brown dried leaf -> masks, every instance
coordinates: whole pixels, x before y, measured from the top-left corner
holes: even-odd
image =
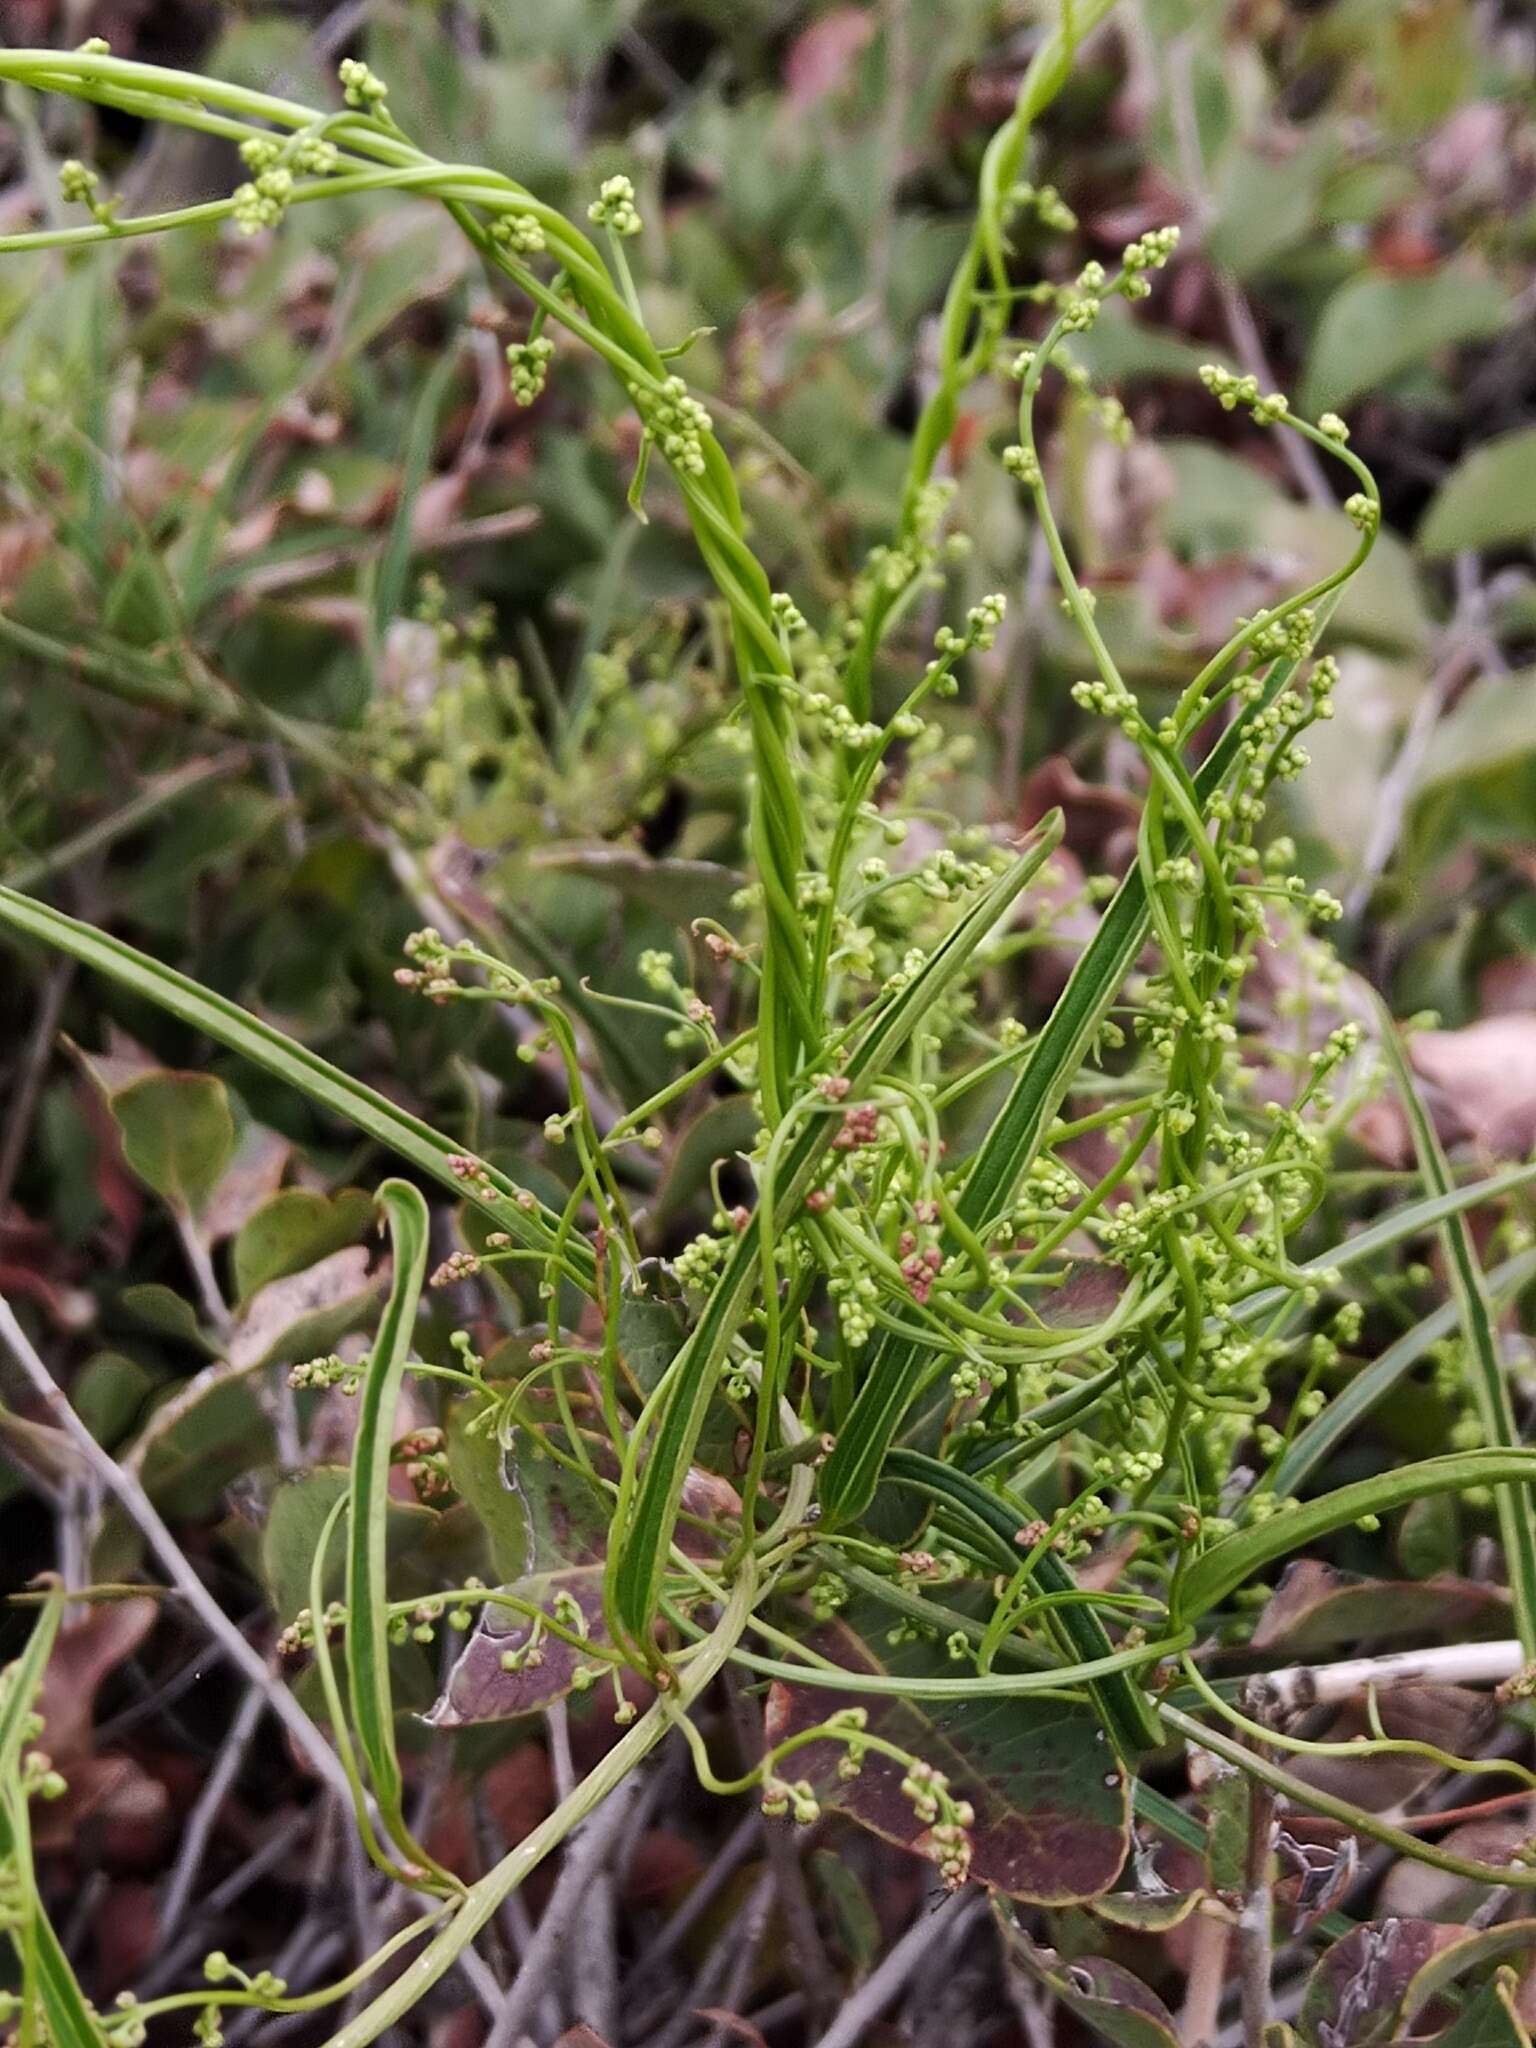
[[[1424,1082],[1430,1105],[1448,1143],[1469,1137],[1498,1156],[1523,1157],[1536,1145],[1536,1012],[1494,1015],[1458,1030],[1416,1032],[1409,1042],[1409,1054],[1415,1070]]]
[[[1320,1560],[1302,1558],[1290,1564],[1260,1615],[1249,1645],[1256,1652],[1282,1651],[1289,1657],[1311,1657],[1347,1645],[1374,1644],[1407,1637],[1443,1640],[1504,1636],[1510,1632],[1508,1592],[1500,1586],[1451,1577],[1417,1581],[1377,1581],[1344,1572]]]

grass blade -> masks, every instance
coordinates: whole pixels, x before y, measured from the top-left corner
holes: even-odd
[[[559,1218],[541,1204],[525,1210],[526,1193],[505,1175],[486,1166],[483,1176],[495,1192],[486,1196],[449,1164],[459,1151],[454,1141],[231,1001],[100,930],[11,889],[0,886],[0,923],[53,947],[147,999],[352,1124],[491,1216],[518,1244],[548,1251],[556,1244]],[[566,1245],[567,1277],[589,1294],[593,1291],[595,1267],[590,1249],[574,1240]]]
[[[1536,1484],[1536,1448],[1475,1450],[1424,1460],[1336,1489],[1318,1499],[1286,1508],[1263,1521],[1220,1540],[1195,1559],[1175,1584],[1175,1598],[1179,1616],[1195,1619],[1211,1611],[1230,1593],[1279,1558],[1364,1516],[1386,1513],[1424,1496],[1479,1487]]]
[[[1355,1376],[1295,1438],[1273,1472],[1272,1489],[1281,1496],[1292,1495],[1357,1423],[1363,1419],[1429,1350],[1455,1327],[1461,1308],[1454,1296],[1402,1335],[1367,1368]],[[1491,1301],[1497,1304],[1521,1291],[1536,1274],[1536,1251],[1524,1251],[1487,1274],[1486,1287]]]
[[[64,1610],[63,1586],[52,1586],[22,1655],[0,1677],[0,1864],[8,1865],[16,1876],[16,1915],[6,1927],[20,1966],[22,2009],[17,2025],[17,2040],[26,2041],[33,2033],[37,2008],[41,2007],[45,2035],[54,2048],[103,2048],[104,2038],[55,1931],[41,1905],[33,1878],[26,1794],[21,1781],[21,1761],[27,1745],[27,1721],[34,1707]]]
[[[400,458],[398,503],[385,550],[376,570],[372,595],[372,623],[375,646],[381,648],[391,623],[400,615],[405,598],[414,546],[413,522],[418,498],[430,470],[443,398],[456,367],[455,353],[448,349],[430,372],[413,412]]]
[[[393,1423],[426,1270],[430,1223],[426,1202],[416,1186],[395,1178],[382,1185],[377,1198],[390,1230],[393,1259],[392,1286],[371,1352],[361,1393],[351,1472],[346,1573],[346,1663],[353,1725],[387,1834],[405,1857],[431,1871],[436,1867],[412,1837],[403,1814],[403,1782],[394,1736],[394,1708],[390,1681],[386,1528]]]
[[[1508,1383],[1498,1352],[1486,1282],[1464,1211],[1444,1220],[1439,1231],[1451,1276],[1453,1296],[1472,1363],[1473,1386],[1485,1438],[1491,1448],[1514,1448],[1520,1440]],[[1536,1492],[1502,1487],[1495,1496],[1517,1631],[1527,1658],[1536,1659]],[[1421,1172],[1431,1193],[1443,1197],[1453,1186],[1446,1157],[1406,1054],[1401,1035],[1389,1012],[1379,1004],[1382,1043],[1410,1124]]]

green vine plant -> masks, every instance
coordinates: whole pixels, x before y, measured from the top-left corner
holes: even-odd
[[[60,1609],[53,1594],[0,1699],[5,1924],[18,1957],[17,2038],[132,2048],[164,2014],[189,2013],[206,2048],[240,2007],[287,2014],[353,2001],[332,2048],[364,2048],[408,2014],[542,1859],[675,1729],[707,1784],[805,1822],[833,1802],[929,1855],[946,1880],[1056,1902],[1134,1888],[1129,1812],[1176,1833],[1189,1817],[1139,1779],[1189,1744],[1237,1769],[1261,1797],[1332,1815],[1402,1854],[1496,1885],[1536,1890],[1536,1857],[1472,1864],[1308,1784],[1277,1759],[1321,1749],[1244,1710],[1220,1659],[1243,1647],[1275,1566],[1309,1546],[1440,1493],[1495,1521],[1523,1660],[1536,1659],[1535,1451],[1519,1445],[1466,1220],[1529,1189],[1536,1166],[1474,1181],[1448,1173],[1387,1031],[1359,1018],[1321,929],[1340,914],[1264,821],[1340,682],[1320,637],[1378,533],[1379,495],[1340,418],[1306,419],[1250,377],[1203,371],[1212,401],[1309,442],[1343,474],[1357,545],[1328,575],[1246,620],[1161,711],[1126,685],[1055,518],[1037,412],[1049,379],[1120,439],[1130,422],[1071,352],[1111,298],[1143,299],[1176,249],[1170,227],[1059,284],[1019,286],[1009,232],[1025,217],[1060,226],[1062,202],[1024,177],[1032,130],[1111,0],[1079,0],[1042,44],[984,164],[975,228],[944,305],[938,378],[919,418],[894,534],[815,624],[755,558],[731,461],[682,369],[688,340],[648,329],[628,257],[640,220],[629,180],[606,180],[582,229],[498,171],[435,160],[396,126],[384,80],[350,60],[334,110],[112,56],[106,47],[0,53],[0,79],[228,140],[250,175],[225,198],[133,219],[82,163],[62,171],[79,223],[3,238],[0,252],[85,249],[173,231],[276,229],[293,208],[359,194],[437,201],[528,316],[507,357],[516,400],[531,403],[574,348],[607,364],[641,423],[635,511],[664,466],[724,609],[736,687],[708,716],[741,752],[751,788],[746,881],[728,921],[697,920],[693,955],[649,953],[638,1007],[663,1018],[676,1072],[660,1091],[614,1103],[593,1087],[595,1032],[624,1022],[615,996],[523,970],[477,939],[418,930],[395,978],[424,1003],[516,1006],[525,1056],[558,1070],[567,1102],[542,1131],[564,1200],[412,1115],[233,1003],[39,900],[0,888],[0,924],[129,988],[361,1131],[413,1173],[380,1187],[393,1285],[368,1356],[312,1360],[293,1383],[354,1393],[360,1411],[350,1478],[316,1551],[308,1608],[285,1618],[284,1651],[313,1665],[366,1850],[424,1909],[351,1977],[305,1996],[213,1954],[200,1987],[95,2013],[81,1994],[31,1881],[26,1804],[57,1789],[31,1711]],[[1086,892],[1094,923],[1062,992],[1036,1024],[1017,1018],[1007,963],[1047,920],[1057,813],[1017,845],[943,815],[959,752],[938,711],[997,638],[1006,601],[985,595],[940,627],[904,695],[887,656],[931,604],[949,603],[964,550],[943,465],[964,389],[993,374],[1017,387],[1017,430],[995,451],[1044,541],[1086,672],[1071,693],[1140,763],[1146,792],[1129,871]],[[510,1714],[573,1692],[608,1700],[621,1733],[551,1816],[473,1884],[438,1866],[409,1831],[396,1743],[398,1646],[463,1639],[438,1722],[466,1719],[460,1675]],[[1317,1494],[1305,1489],[1331,1447],[1417,1354],[1398,1345],[1381,1371],[1358,1355],[1373,1273],[1436,1232],[1448,1246],[1463,1340],[1450,1379],[1464,1417],[1450,1453]],[[581,1567],[392,1598],[384,1529],[391,1467],[404,1462],[430,1494],[488,1470],[535,1526],[547,1498],[598,1538]],[[661,1261],[650,1229],[651,1164],[705,1092],[749,1103],[754,1127],[704,1232]],[[1330,1178],[1336,1141],[1384,1075],[1384,1043],[1424,1146],[1425,1193],[1361,1218]],[[475,1281],[520,1321],[516,1375],[479,1356],[467,1332],[415,1356],[422,1289]],[[1029,1807],[1031,1748],[1056,1760],[1057,1820],[1078,1831],[1064,1871],[998,1869],[996,1807]],[[690,1712],[728,1667],[767,1692],[765,1753],[742,1777],[719,1772]],[[1270,948],[1291,958],[1303,993],[1289,1047],[1251,1023],[1243,989]],[[459,1202],[464,1246],[430,1274],[424,1182]],[[442,1426],[394,1438],[396,1397],[409,1373]],[[1004,1759],[971,1782],[961,1765],[979,1729]],[[589,723],[625,695],[621,663],[582,711]],[[514,740],[542,774],[549,744],[532,714]],[[416,738],[394,734],[396,771],[414,772]],[[1356,1754],[1394,1751],[1380,1724]]]

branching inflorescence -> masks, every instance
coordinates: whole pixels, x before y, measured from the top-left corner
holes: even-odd
[[[1042,48],[986,161],[976,228],[945,305],[939,381],[919,421],[895,533],[819,628],[770,580],[748,545],[733,467],[669,346],[647,331],[625,249],[641,225],[630,180],[608,178],[588,209],[600,245],[510,177],[428,156],[395,125],[383,80],[349,61],[336,111],[83,51],[4,53],[0,76],[232,141],[250,175],[230,196],[148,219],[125,218],[88,167],[65,164],[62,191],[87,222],[0,241],[0,250],[76,248],[197,226],[268,232],[295,207],[363,193],[437,201],[529,313],[507,356],[512,394],[529,405],[560,372],[556,331],[609,367],[640,420],[639,510],[651,456],[667,466],[729,620],[751,783],[748,877],[735,922],[695,928],[723,998],[669,952],[645,955],[640,1009],[662,1014],[678,1075],[614,1115],[593,1098],[586,1027],[616,997],[517,969],[480,942],[419,930],[395,979],[423,1002],[512,1005],[531,1025],[520,1051],[558,1072],[566,1098],[542,1138],[570,1167],[559,1207],[193,984],[28,899],[0,891],[0,918],[118,978],[312,1095],[463,1197],[482,1228],[430,1276],[443,1289],[500,1269],[532,1286],[526,1371],[494,1383],[464,1333],[437,1364],[409,1358],[427,1235],[421,1194],[395,1180],[380,1195],[394,1236],[395,1286],[372,1355],[300,1367],[297,1387],[338,1386],[362,1404],[356,1459],[284,1646],[316,1659],[369,1853],[438,1904],[372,1961],[426,1937],[418,1958],[334,2038],[358,2048],[407,2011],[540,1857],[676,1724],[721,1790],[688,1709],[728,1660],[811,1689],[858,1689],[847,1670],[803,1641],[860,1594],[898,1637],[940,1645],[942,1668],[895,1686],[915,1700],[1055,1697],[1093,1712],[1120,1769],[1199,1725],[1163,1698],[1199,1631],[1242,1638],[1245,1583],[1302,1543],[1424,1491],[1500,1487],[1515,1616],[1527,1655],[1536,1656],[1536,1569],[1514,1536],[1536,1466],[1496,1401],[1469,1402],[1468,1441],[1448,1460],[1297,1504],[1333,1372],[1362,1327],[1347,1277],[1381,1254],[1529,1177],[1432,1192],[1331,1248],[1291,1249],[1323,1206],[1334,1139],[1381,1075],[1318,927],[1340,914],[1264,824],[1275,791],[1304,770],[1307,728],[1331,715],[1340,671],[1317,642],[1379,528],[1377,489],[1334,415],[1313,424],[1249,377],[1202,372],[1216,403],[1308,440],[1347,472],[1357,544],[1329,575],[1238,625],[1167,709],[1151,710],[1122,677],[1055,518],[1037,419],[1049,377],[1117,439],[1131,424],[1070,353],[1110,298],[1142,299],[1178,245],[1168,227],[1062,284],[1019,288],[1007,241],[1012,220],[1072,225],[1057,195],[1022,181],[1030,127],[1109,1],[1090,0]],[[1146,793],[1126,874],[1087,886],[1094,930],[1037,1029],[1009,1014],[1004,971],[1015,921],[1060,838],[1054,814],[1023,846],[954,822],[913,845],[912,821],[938,814],[959,749],[935,711],[997,638],[1006,600],[986,595],[937,633],[917,681],[891,706],[881,657],[962,551],[940,465],[962,387],[988,370],[1017,382],[1017,430],[996,453],[1042,535],[1087,672],[1071,695],[1135,751]],[[611,1683],[624,1736],[557,1816],[471,1888],[437,1867],[409,1834],[394,1743],[389,1644],[468,1630],[493,1609],[518,1630],[501,1668],[524,1677],[559,1647],[578,1692]],[[538,1457],[611,1522],[600,1610],[472,1580],[420,1601],[390,1599],[382,1538],[389,1464],[403,1462],[428,1494],[446,1484],[439,1433],[390,1442],[395,1391],[408,1370],[510,1458]],[[625,1309],[647,1290],[647,1216],[626,1161],[663,1144],[672,1109],[703,1081],[749,1097],[758,1128],[743,1154],[751,1199],[717,1198],[710,1223],[669,1264],[679,1320],[674,1356],[646,1379],[627,1353]],[[752,1776],[769,1812],[814,1817],[819,1794],[790,1761],[816,1744],[840,1749],[843,1778],[886,1760],[948,1881],[970,1872],[972,1805],[933,1766],[834,1701],[828,1717],[772,1748]],[[281,1985],[210,1957],[205,1990],[71,2023],[131,2045],[158,2013],[195,2006],[205,2044],[236,2005],[300,2011]],[[1298,963],[1295,1046],[1269,1044],[1245,1018],[1244,987],[1271,947]],[[13,1910],[28,1986],[61,2041],[76,1994],[33,1905]],[[689,1492],[711,1417],[740,1445],[727,1528],[701,1515]],[[4,1756],[11,1893],[25,1880],[24,1794],[50,1786],[16,1739]],[[1086,1593],[1071,1567],[1111,1541],[1128,1547],[1119,1591]],[[970,1149],[951,1149],[954,1114],[1006,1090]],[[1188,1662],[1198,1702],[1251,1736]],[[346,1557],[345,1598],[327,1591],[331,1537]],[[618,1684],[628,1669],[655,1689],[643,1714]],[[1014,323],[1035,306],[1044,331],[1022,347]]]

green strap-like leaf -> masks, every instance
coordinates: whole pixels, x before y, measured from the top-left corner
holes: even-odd
[[[403,1784],[394,1735],[394,1710],[390,1677],[386,1529],[393,1425],[426,1269],[430,1221],[427,1205],[418,1188],[395,1178],[382,1184],[377,1197],[390,1229],[393,1259],[392,1285],[370,1356],[360,1398],[351,1472],[346,1573],[346,1663],[353,1725],[386,1830],[402,1854],[430,1869],[430,1860],[413,1839],[402,1814]]]
[[[1278,1496],[1293,1496],[1348,1432],[1372,1410],[1413,1366],[1456,1326],[1461,1308],[1454,1298],[1442,1304],[1405,1333],[1367,1367],[1355,1375],[1297,1435],[1273,1472],[1271,1486]],[[1517,1254],[1486,1275],[1487,1293],[1494,1304],[1512,1298],[1536,1276],[1536,1249]]]
[[[1450,1271],[1453,1293],[1472,1365],[1472,1383],[1485,1439],[1491,1447],[1514,1447],[1520,1440],[1507,1378],[1499,1356],[1487,1286],[1464,1211],[1445,1218],[1439,1233]],[[1536,1659],[1536,1492],[1502,1488],[1497,1497],[1499,1522],[1517,1629],[1526,1657]],[[1412,1129],[1421,1174],[1432,1195],[1444,1196],[1453,1190],[1448,1164],[1395,1023],[1385,1005],[1378,1003],[1382,1042]]]
[[[1536,1484],[1536,1449],[1480,1449],[1425,1460],[1336,1489],[1318,1499],[1283,1509],[1268,1519],[1218,1541],[1192,1562],[1175,1587],[1178,1615],[1194,1620],[1218,1606],[1237,1586],[1246,1583],[1278,1559],[1365,1516],[1389,1512],[1421,1497],[1475,1487]]]
[[[1147,938],[1151,918],[1140,868],[1133,866],[1119,887],[1051,1013],[1009,1097],[975,1157],[956,1208],[964,1227],[978,1233],[1010,1202],[1037,1155],[1055,1115]],[[889,1335],[877,1341],[853,1405],[820,1480],[819,1498],[830,1525],[861,1515],[874,1494],[886,1454],[930,1368],[931,1354],[921,1345]],[[1248,721],[1287,687],[1297,663],[1276,663],[1260,701],[1231,725],[1193,778],[1196,794],[1204,800],[1221,787],[1236,763]],[[1177,824],[1168,834],[1170,852],[1183,843]],[[957,1242],[946,1240],[945,1252],[954,1252]]]
[[[966,1472],[917,1452],[894,1448],[887,1461],[888,1477],[913,1485],[959,1512],[968,1526],[983,1536],[992,1568],[1011,1575],[1024,1558],[1018,1544],[1019,1530],[1039,1518],[1023,1502],[1013,1506]],[[1129,1760],[1146,1750],[1162,1746],[1164,1737],[1146,1698],[1128,1675],[1116,1673],[1090,1683],[1088,1689],[1117,1751]],[[1061,1606],[1057,1615],[1061,1631],[1082,1663],[1094,1663],[1115,1649],[1092,1605],[1072,1601]],[[1077,1583],[1067,1564],[1047,1547],[1031,1574],[1042,1593],[1077,1592]]]
[[[315,1103],[346,1120],[483,1210],[519,1244],[548,1252],[557,1240],[558,1218],[541,1204],[525,1209],[529,1196],[506,1176],[487,1166],[482,1175],[495,1191],[491,1198],[480,1192],[476,1178],[465,1178],[449,1164],[459,1151],[453,1140],[231,1001],[108,934],[12,889],[0,887],[0,923],[58,950],[152,1002],[292,1087]],[[573,1240],[566,1247],[569,1276],[591,1293],[595,1268],[590,1249]]]
[[[654,1657],[650,1635],[683,1486],[726,1348],[753,1303],[760,1270],[760,1214],[755,1213],[733,1248],[700,1318],[643,1410],[631,1438],[614,1521],[615,1534],[605,1586],[605,1608],[611,1633],[643,1656]],[[1063,826],[1059,811],[1043,820],[1030,847],[954,926],[910,984],[881,1008],[843,1070],[854,1092],[881,1072],[963,971],[976,948],[1058,844]],[[794,1215],[812,1185],[822,1154],[835,1133],[835,1119],[814,1116],[790,1149],[778,1176],[775,1220],[778,1227]]]
[[[25,1793],[19,1776],[27,1719],[34,1707],[63,1613],[64,1589],[56,1585],[50,1591],[23,1653],[0,1680],[0,1863],[14,1863],[20,1882],[20,1917],[11,1923],[8,1932],[22,1970],[22,1999],[40,2004],[52,2048],[104,2048],[104,2036],[88,2004],[61,1943],[39,1899],[32,1879]]]

